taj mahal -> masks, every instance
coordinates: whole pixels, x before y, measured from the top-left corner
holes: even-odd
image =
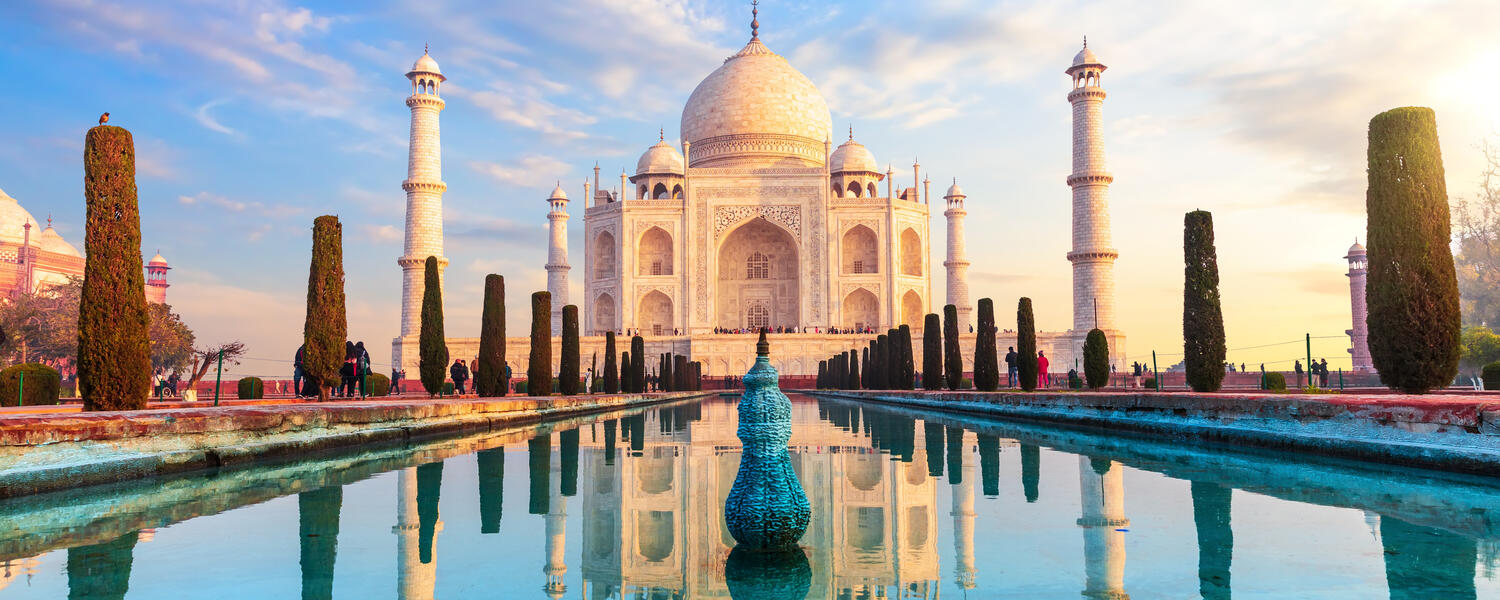
[[[905,324],[913,328],[918,365],[924,316],[950,304],[957,306],[966,369],[972,368],[974,305],[969,289],[964,224],[967,196],[955,178],[936,199],[919,163],[898,173],[857,140],[852,129],[836,137],[828,104],[812,81],[760,40],[757,14],[747,44],[701,81],[687,99],[680,117],[680,147],[668,142],[665,130],[640,156],[633,173],[621,172],[617,183],[601,178],[599,166],[581,186],[581,208],[560,184],[546,199],[550,238],[546,264],[554,334],[560,332],[562,306],[578,305],[585,369],[592,353],[602,353],[605,332],[639,333],[651,352],[672,352],[703,363],[706,376],[743,375],[754,352],[752,331],[767,327],[778,333],[776,367],[785,375],[810,375],[828,355],[867,345],[869,338]],[[1109,336],[1112,359],[1118,368],[1125,355],[1125,336],[1115,326],[1113,261],[1108,205],[1109,174],[1104,163],[1101,74],[1106,68],[1086,44],[1065,70],[1071,84],[1065,94],[1073,109],[1071,174],[1058,176],[1072,189],[1072,209],[1073,327],[1067,331],[1038,332],[1038,346],[1061,371],[1071,367],[1088,331],[1097,326]],[[393,341],[393,365],[416,373],[424,259],[433,255],[444,268],[439,112],[446,106],[439,92],[447,78],[426,52],[409,71],[411,124],[404,255],[398,259],[404,275],[401,335]],[[582,295],[570,289],[569,208],[583,212]],[[942,291],[934,290],[931,225],[936,200],[947,227]],[[1014,345],[1014,298],[995,298],[1000,349]],[[515,337],[507,343],[507,359],[516,374],[526,370],[529,338]],[[478,338],[452,338],[447,342],[454,358],[477,356]],[[1062,309],[1038,305],[1038,312]]]

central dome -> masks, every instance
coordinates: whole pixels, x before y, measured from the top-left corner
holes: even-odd
[[[680,130],[684,140],[690,143],[689,152],[690,166],[820,166],[824,163],[825,143],[831,136],[831,116],[825,99],[809,79],[755,38],[704,79],[691,94],[682,113]]]

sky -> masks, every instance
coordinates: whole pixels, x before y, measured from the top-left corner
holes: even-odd
[[[659,127],[675,144],[681,107],[696,84],[749,39],[749,3],[684,0],[481,1],[377,0],[366,2],[21,0],[0,9],[0,76],[13,83],[0,114],[0,187],[80,248],[84,215],[81,156],[84,133],[104,110],[135,135],[145,256],[160,251],[172,265],[168,298],[205,344],[242,339],[251,358],[238,372],[281,376],[301,337],[312,218],[337,214],[343,223],[350,339],[367,341],[378,367],[399,327],[402,236],[410,87],[404,76],[427,43],[446,76],[442,137],[447,273],[445,313],[450,336],[477,336],[484,274],[506,275],[509,307],[523,307],[530,292],[545,289],[546,197],[558,180],[576,199],[596,160],[610,183],[657,139]],[[848,128],[905,182],[916,159],[939,191],[955,176],[967,194],[971,298],[994,297],[1002,328],[1019,296],[1034,298],[1039,330],[1070,327],[1070,116],[1066,70],[1085,36],[1103,63],[1105,142],[1110,172],[1119,324],[1127,336],[1126,361],[1147,360],[1155,349],[1161,368],[1181,360],[1182,214],[1199,208],[1213,212],[1230,361],[1288,369],[1310,333],[1313,355],[1346,368],[1350,311],[1344,252],[1364,234],[1365,138],[1369,118],[1394,106],[1427,105],[1437,114],[1450,198],[1474,195],[1482,165],[1478,145],[1500,129],[1500,39],[1500,4],[1491,0],[1266,2],[1054,1],[803,2],[767,0],[760,4],[761,39],[809,77],[828,99],[836,132]],[[931,224],[935,305],[943,299],[944,222],[937,210]],[[573,290],[582,291],[581,207],[573,207]],[[511,310],[509,330],[526,331],[526,310]]]

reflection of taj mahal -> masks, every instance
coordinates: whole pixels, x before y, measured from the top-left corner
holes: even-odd
[[[617,185],[601,179],[599,166],[582,186],[583,240],[582,297],[572,294],[568,241],[569,195],[560,184],[547,199],[550,240],[546,264],[554,334],[559,332],[563,305],[578,304],[584,355],[597,351],[605,332],[636,332],[647,337],[651,352],[670,351],[704,363],[706,375],[742,374],[751,341],[708,337],[726,330],[781,329],[807,336],[778,342],[782,374],[813,374],[818,359],[868,343],[868,336],[821,337],[828,329],[885,331],[905,324],[920,331],[924,316],[952,303],[958,308],[960,332],[973,324],[964,229],[966,195],[954,179],[940,200],[946,222],[945,297],[934,298],[931,253],[931,185],[917,163],[901,176],[849,134],[837,147],[829,107],[814,83],[759,40],[756,21],[750,41],[698,84],[680,114],[680,146],[667,142],[664,134],[638,158],[633,174],[621,171]],[[1066,71],[1074,83],[1067,97],[1073,106],[1072,217],[1074,292],[1071,330],[1038,334],[1038,344],[1059,366],[1070,365],[1087,331],[1097,325],[1108,333],[1116,360],[1124,355],[1123,337],[1115,328],[1113,262],[1107,194],[1112,177],[1105,169],[1101,137],[1102,63],[1085,47]],[[406,228],[405,283],[401,337],[396,340],[394,363],[415,370],[414,348],[422,290],[422,262],[430,254],[446,265],[442,252],[442,183],[437,119],[444,103],[437,93],[446,79],[431,56],[424,55],[410,71],[412,121]],[[453,356],[472,356],[478,340],[456,338],[449,343]],[[997,301],[997,321],[1007,324],[1013,300]],[[526,338],[514,338],[508,357],[525,357]],[[972,361],[972,334],[967,334],[965,361]]]

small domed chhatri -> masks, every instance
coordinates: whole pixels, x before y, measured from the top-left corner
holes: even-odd
[[[643,153],[638,161],[636,175],[683,175],[685,171],[684,166],[684,157],[677,149],[667,143],[663,139]]]
[[[414,64],[411,70],[414,73],[430,73],[441,77],[442,73],[438,64],[424,49],[424,53]]]
[[[850,139],[841,145],[832,153],[829,163],[829,170],[834,173],[847,172],[860,172],[878,174],[879,170],[878,164],[872,152],[863,145],[854,140],[851,132]]]

